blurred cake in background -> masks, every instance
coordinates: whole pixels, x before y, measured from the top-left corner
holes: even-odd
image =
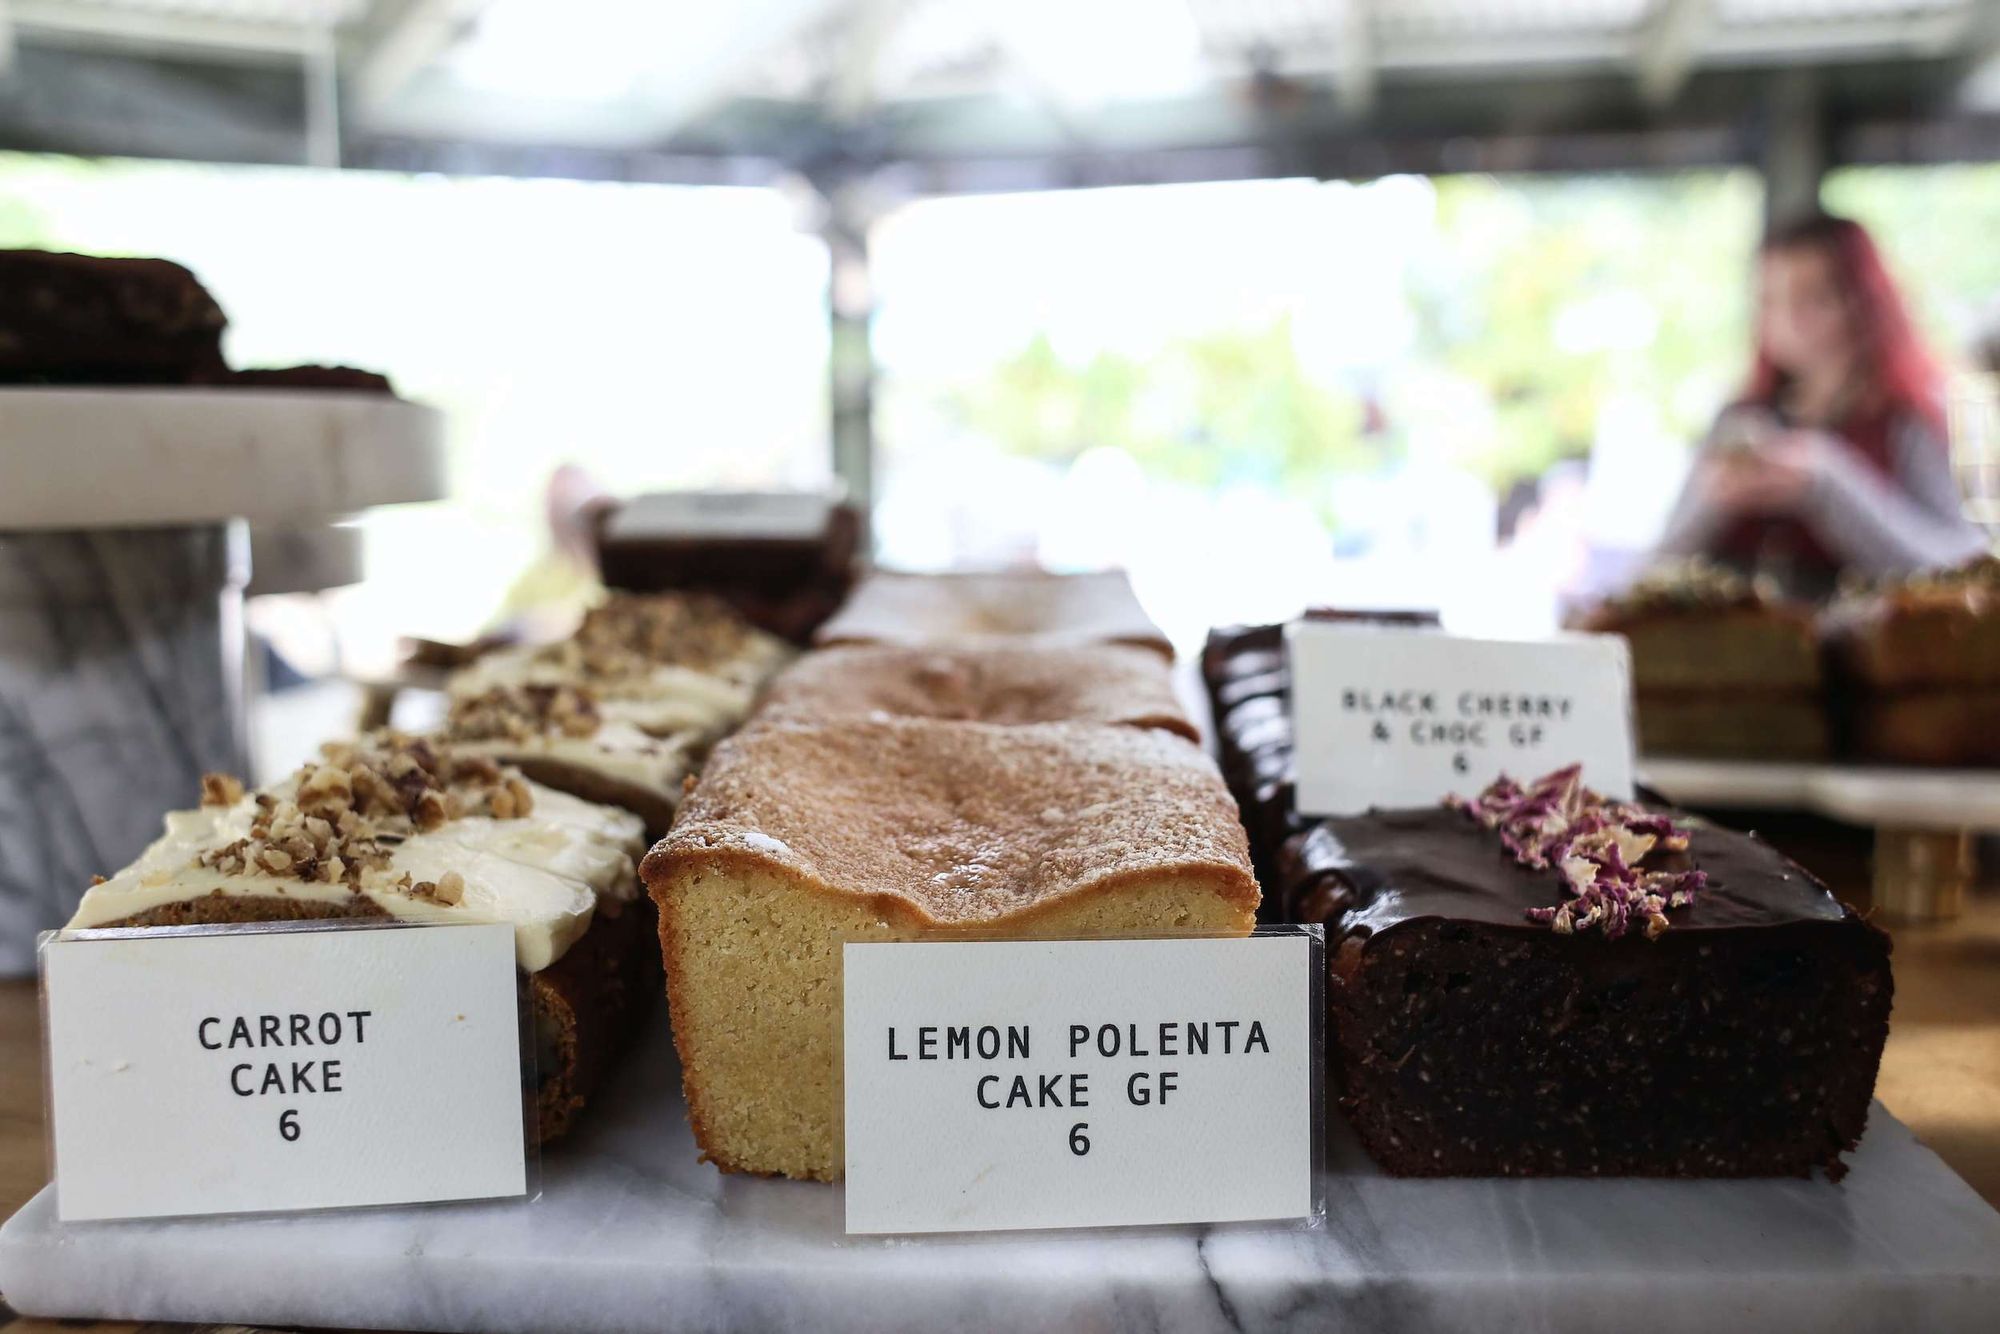
[[[1905,764],[1974,766],[2000,764],[2000,559],[1989,555],[1955,570],[1926,573],[1850,589],[1824,615],[1824,632],[1828,655],[1844,699],[1849,744],[1858,758]]]
[[[220,306],[188,269],[164,259],[110,258],[29,250],[0,250],[0,383],[55,384],[177,384],[224,368],[220,339],[228,321]]]
[[[1640,751],[1645,754],[1769,760],[1819,760],[1832,752],[1819,649],[1811,610],[1781,601],[1767,589],[1735,573],[1704,561],[1659,566],[1622,593],[1576,618],[1575,629],[1623,635],[1630,643]]]
[[[1171,660],[1174,647],[1139,603],[1128,575],[1118,568],[1074,574],[1015,569],[929,574],[877,571],[861,584],[850,601],[814,636],[816,645],[871,644],[1046,647],[1098,643],[1130,644],[1147,648]]]
[[[0,249],[0,385],[149,385],[242,388],[353,390],[392,394],[389,380],[378,373],[340,366],[305,366],[240,370],[228,367],[220,341],[229,321],[220,305],[190,270],[166,259],[106,257],[23,249]]]
[[[752,625],[800,645],[843,604],[853,584],[861,534],[860,514],[835,491],[713,491],[652,492],[605,506],[597,516],[595,534],[598,569],[607,588],[640,593],[675,591],[708,593],[727,602]]]

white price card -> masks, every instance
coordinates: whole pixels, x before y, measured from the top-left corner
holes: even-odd
[[[1537,641],[1469,639],[1429,630],[1302,620],[1286,626],[1295,740],[1296,806],[1302,815],[1349,815],[1369,809],[1431,805],[1452,794],[1472,795],[1503,773],[1525,780],[1577,762],[1590,786],[1620,799],[1633,795],[1633,755],[1629,650],[1623,637],[1573,634]]]
[[[1318,928],[1282,928],[1245,939],[848,943],[844,951],[845,1209],[849,1233],[903,1233],[1297,1219],[1312,1215],[1318,1049]]]
[[[528,1186],[520,1020],[512,931],[507,925],[304,929],[192,928],[50,937],[41,948],[57,1210],[64,1221],[292,1210],[520,1196]]]

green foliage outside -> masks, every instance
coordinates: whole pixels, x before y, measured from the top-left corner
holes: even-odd
[[[1857,218],[1872,229],[1910,298],[1916,318],[1940,355],[1949,361],[1960,359],[1975,339],[1991,336],[2000,314],[2000,163],[1913,168],[1903,167],[1844,168],[1829,174],[1822,195],[1829,209]]]
[[[1619,392],[1650,402],[1668,432],[1689,438],[1700,434],[1747,358],[1750,259],[1757,232],[1761,193],[1748,173],[1505,181],[1481,176],[1438,181],[1438,246],[1445,257],[1410,293],[1422,330],[1415,357],[1434,360],[1491,398],[1493,432],[1463,463],[1497,487],[1540,474],[1559,459],[1588,454],[1608,395]]]
[[[1063,361],[1045,336],[1035,338],[981,381],[956,387],[949,404],[960,424],[1028,457],[1061,462],[1096,444],[1124,448],[1153,476],[1201,485],[1248,479],[1306,497],[1325,496],[1330,478],[1396,454],[1440,371],[1487,405],[1455,425],[1454,460],[1498,489],[1590,451],[1612,395],[1647,404],[1665,434],[1694,440],[1734,388],[1747,363],[1754,249],[1761,225],[1761,191],[1754,173],[1566,178],[1449,177],[1436,180],[1432,233],[1412,247],[1404,288],[1417,333],[1403,360],[1426,373],[1371,377],[1387,417],[1383,436],[1365,441],[1359,388],[1337,368],[1305,364],[1294,344],[1290,320],[1175,339],[1154,359],[1104,352],[1080,362]],[[1848,168],[1828,177],[1826,205],[1865,221],[1883,242],[1930,338],[1949,361],[2000,323],[2000,164],[1917,168]]]
[[[1095,446],[1114,445],[1125,450],[1153,476],[1206,488],[1237,480],[1312,490],[1339,472],[1367,465],[1369,452],[1362,439],[1360,400],[1314,379],[1300,361],[1287,319],[1260,330],[1226,331],[1175,340],[1157,357],[1143,359],[1104,350],[1079,365],[1061,361],[1047,336],[1039,336],[982,381],[958,388],[951,404],[964,423],[1028,457],[1060,464]]]
[[[1618,393],[1650,400],[1667,429],[1692,437],[1702,430],[1744,362],[1750,261],[1761,203],[1757,182],[1746,172],[1686,176],[1549,179],[1444,178],[1436,181],[1433,233],[1413,243],[1405,268],[1406,301],[1417,333],[1398,370],[1368,375],[1387,418],[1383,435],[1364,439],[1362,395],[1340,368],[1306,365],[1294,343],[1290,320],[1175,339],[1154,359],[1102,352],[1080,362],[1063,361],[1046,337],[1037,337],[977,383],[960,385],[949,398],[959,424],[1029,457],[1062,462],[1095,445],[1122,447],[1154,476],[1208,486],[1224,480],[1255,480],[1306,498],[1324,496],[1338,473],[1372,466],[1403,449],[1408,421],[1426,409],[1441,370],[1490,408],[1446,425],[1454,460],[1498,488],[1590,450],[1607,395]]]

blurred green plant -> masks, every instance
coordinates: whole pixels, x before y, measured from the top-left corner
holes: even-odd
[[[1595,440],[1608,394],[1622,393],[1650,403],[1667,430],[1688,437],[1699,435],[1747,361],[1750,260],[1757,234],[1761,190],[1749,172],[1519,179],[1456,177],[1437,180],[1437,262],[1420,270],[1410,292],[1420,332],[1413,355],[1432,359],[1488,394],[1494,417],[1491,437],[1462,462],[1497,487],[1540,474],[1559,459],[1586,456]]]
[[[1037,336],[985,378],[952,389],[948,405],[960,424],[994,439],[1023,456],[1062,464],[1093,447],[1112,446],[1128,452],[1151,476],[1208,488],[1243,479],[1288,488],[1309,499],[1324,495],[1326,480],[1367,464],[1373,454],[1362,438],[1360,400],[1311,376],[1298,355],[1289,318],[1281,318],[1262,329],[1228,330],[1172,340],[1154,357],[1143,359],[1106,349],[1077,364],[1062,359],[1047,336]]]
[[[1963,357],[1969,345],[2000,323],[2000,246],[1993,240],[2000,229],[2000,163],[1922,167],[1849,167],[1830,172],[1822,195],[1829,209],[1860,220],[1873,231],[1910,300],[1918,322],[1940,356],[1952,361]]]
[[[1037,336],[979,380],[952,389],[948,404],[958,423],[1028,457],[1061,462],[1097,444],[1124,448],[1152,475],[1202,486],[1245,479],[1317,500],[1339,473],[1376,466],[1397,454],[1440,369],[1489,409],[1447,420],[1451,459],[1498,489],[1590,451],[1608,396],[1617,393],[1651,402],[1665,428],[1692,438],[1703,431],[1746,360],[1749,267],[1762,197],[1753,174],[1727,173],[1579,178],[1450,177],[1436,180],[1433,228],[1404,267],[1406,302],[1417,332],[1397,364],[1360,376],[1379,388],[1387,429],[1364,435],[1364,403],[1337,368],[1302,363],[1290,320],[1171,339],[1150,359],[1107,350],[1066,361],[1046,336]]]

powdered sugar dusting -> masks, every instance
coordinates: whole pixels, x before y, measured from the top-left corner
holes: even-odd
[[[736,841],[746,849],[767,855],[781,857],[789,857],[792,851],[788,844],[781,840],[755,830],[748,830],[738,833]]]

